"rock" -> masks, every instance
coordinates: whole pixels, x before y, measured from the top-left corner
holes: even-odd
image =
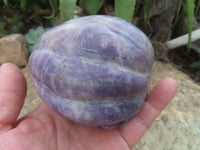
[[[26,41],[23,35],[19,34],[13,34],[4,37],[0,39],[0,64],[7,63],[5,62],[10,62],[15,64],[21,67],[26,65],[28,60],[28,51],[26,45]]]
[[[151,87],[155,86],[157,82],[163,78],[167,77],[171,77],[177,80],[179,87],[178,91],[174,99],[155,121],[138,144],[136,146],[133,150],[194,150],[198,150],[200,143],[200,116],[199,118],[200,112],[200,86],[197,84],[189,77],[169,64],[162,63],[159,61],[155,61],[153,67]],[[41,102],[40,98],[36,95],[31,78],[28,66],[21,71],[24,73],[28,83],[28,90],[26,100],[23,108],[19,117],[23,116],[33,110]]]

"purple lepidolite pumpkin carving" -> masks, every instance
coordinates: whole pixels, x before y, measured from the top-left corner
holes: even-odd
[[[94,15],[71,20],[52,29],[43,34],[38,40],[35,46],[35,49],[29,60],[29,64],[32,75],[35,88],[39,96],[50,106],[55,110],[73,121],[94,127],[103,128],[112,128],[117,127],[134,117],[138,112],[143,104],[147,94],[154,54],[153,48],[149,40],[143,32],[133,25],[119,18],[108,16]]]

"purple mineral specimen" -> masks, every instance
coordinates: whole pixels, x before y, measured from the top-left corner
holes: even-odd
[[[143,32],[133,25],[121,19],[115,17],[99,15],[94,15],[71,20],[48,31],[41,36],[36,43],[34,52],[30,55],[29,64],[32,75],[35,88],[39,96],[49,105],[55,110],[71,120],[90,126],[107,129],[117,127],[134,117],[139,111],[147,95],[154,54],[153,48],[149,40]]]

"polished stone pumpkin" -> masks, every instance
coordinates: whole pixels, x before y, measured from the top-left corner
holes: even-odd
[[[150,80],[150,76],[153,62],[154,51],[150,41],[146,35],[139,29],[130,23],[119,18],[115,17],[100,15],[94,15],[71,20],[55,27],[41,35],[35,45],[35,48],[29,59],[29,64],[32,75],[35,88],[39,96],[52,108],[69,119],[88,126],[107,129],[117,127],[131,119],[138,113],[143,104],[148,93],[148,89]]]

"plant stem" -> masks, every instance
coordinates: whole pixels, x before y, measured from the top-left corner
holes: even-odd
[[[188,52],[190,51],[191,45],[191,41],[192,43],[191,38],[191,34],[193,26],[194,14],[194,2],[195,4],[194,0],[187,0],[187,8],[188,22],[188,34],[189,32],[188,41]]]

